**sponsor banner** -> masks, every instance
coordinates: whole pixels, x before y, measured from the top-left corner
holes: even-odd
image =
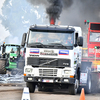
[[[96,50],[93,48],[89,48],[89,53],[95,53]]]
[[[59,55],[69,55],[69,50],[59,50]]]
[[[81,84],[85,83],[86,85],[87,81],[87,73],[81,73],[80,80],[80,84]]]
[[[89,49],[89,53],[96,53],[94,52],[99,53],[100,53],[100,49],[90,48]]]
[[[58,52],[57,54],[54,50],[49,50],[51,49],[47,50],[42,50],[40,51],[40,55],[51,56],[58,56]]]
[[[33,54],[39,54],[39,49],[30,49],[30,53]]]
[[[69,55],[69,50],[60,50],[46,49],[39,49],[33,48],[35,49],[30,48],[32,49],[29,49],[29,53],[31,54],[28,54],[32,57],[46,56],[57,56],[60,55],[58,56],[62,55],[66,55],[64,56]]]

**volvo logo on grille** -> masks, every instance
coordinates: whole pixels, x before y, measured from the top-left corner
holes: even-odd
[[[67,65],[68,67],[69,63],[63,63],[63,65]]]

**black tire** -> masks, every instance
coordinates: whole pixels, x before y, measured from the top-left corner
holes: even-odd
[[[75,84],[69,85],[69,93],[72,95],[76,95],[77,93],[79,84],[77,83],[76,82],[78,82],[77,78],[76,81],[75,79]],[[77,84],[78,84],[78,85],[77,86]]]
[[[69,92],[71,95],[75,95],[77,92],[76,93],[77,89],[76,91],[75,86],[74,84],[72,85],[70,85],[69,88]]]
[[[92,91],[90,92],[95,93],[99,92],[99,87],[98,89],[99,85],[98,82],[99,84],[99,76],[97,72],[93,72],[91,77],[92,81],[92,85],[91,88],[92,86]],[[94,80],[95,78],[95,82]]]
[[[35,89],[35,84],[31,82],[27,82],[26,85],[29,89],[30,94],[31,93],[34,93]]]
[[[85,88],[85,93],[90,94],[91,92],[91,77],[89,73],[88,75],[87,84]]]
[[[78,93],[79,93],[80,95],[82,87],[80,85],[78,89],[77,92]]]
[[[6,63],[6,59],[0,58],[0,74],[6,74],[6,67],[5,69]]]

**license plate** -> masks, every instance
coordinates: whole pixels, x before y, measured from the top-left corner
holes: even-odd
[[[43,79],[42,82],[49,82],[53,83],[53,80],[51,79]]]
[[[28,78],[28,80],[32,80],[32,78]]]

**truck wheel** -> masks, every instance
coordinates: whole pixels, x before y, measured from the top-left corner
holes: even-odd
[[[6,60],[4,59],[0,59],[0,74],[6,74],[6,67],[5,69]]]
[[[98,86],[99,88],[99,83],[98,85],[99,81],[99,77],[97,72],[94,72],[90,75],[92,75],[91,78],[91,88],[92,88],[91,92],[94,93],[98,92],[99,90]],[[94,80],[95,78],[95,82]]]
[[[31,82],[27,82],[26,85],[29,89],[30,94],[31,93],[34,93],[35,89],[35,84]]]
[[[75,82],[75,84],[69,86],[69,92],[71,95],[75,95],[77,92],[79,85],[78,79],[76,79]]]
[[[88,94],[91,93],[91,76],[89,75],[87,80],[87,84],[85,88],[85,92]]]

